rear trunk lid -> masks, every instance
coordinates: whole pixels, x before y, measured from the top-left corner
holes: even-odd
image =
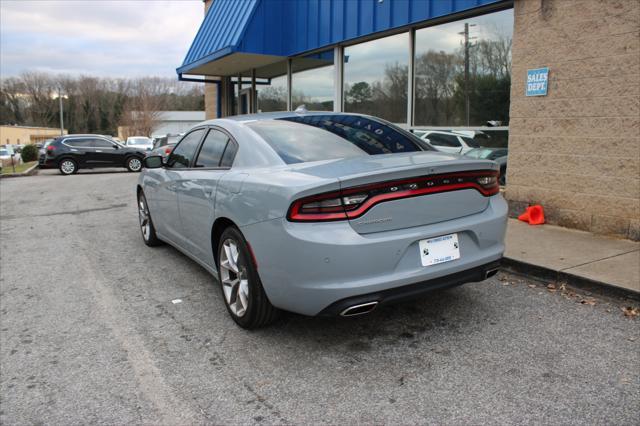
[[[298,172],[325,178],[338,178],[344,196],[369,194],[364,204],[370,203],[364,210],[360,208],[350,215],[349,223],[356,232],[363,234],[407,228],[435,223],[483,212],[487,207],[490,200],[476,189],[465,187],[465,182],[475,179],[470,172],[491,170],[498,171],[498,166],[490,161],[473,159],[433,152],[422,152],[418,153],[393,154],[351,158],[319,163],[303,163],[291,167]]]

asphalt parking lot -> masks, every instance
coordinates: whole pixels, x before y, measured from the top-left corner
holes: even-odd
[[[159,424],[223,423],[308,424],[322,423],[575,424],[637,424],[640,407],[640,321],[622,315],[623,300],[597,298],[546,287],[541,283],[502,273],[484,282],[432,293],[427,299],[383,308],[368,316],[352,319],[321,319],[287,315],[271,328],[250,332],[238,328],[227,315],[217,284],[202,268],[170,247],[148,248],[143,244],[137,224],[134,186],[138,175],[119,171],[84,172],[64,178],[55,171],[41,171],[38,176],[2,180],[0,185],[1,261],[0,298],[0,424],[154,423]]]

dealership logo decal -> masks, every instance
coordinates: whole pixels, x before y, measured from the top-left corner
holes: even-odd
[[[547,96],[548,81],[549,67],[545,67],[543,68],[531,69],[527,70],[526,96]]]

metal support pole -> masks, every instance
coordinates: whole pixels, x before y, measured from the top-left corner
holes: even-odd
[[[415,29],[411,29],[409,32],[409,55],[407,99],[407,125],[410,127],[414,125],[414,112],[415,90]]]
[[[292,60],[290,57],[287,61],[287,111],[291,111],[293,110],[292,101]]]
[[[59,106],[60,122],[60,135],[62,136],[64,135],[64,131],[63,112],[63,104],[61,92],[61,88],[59,86],[58,91]]]
[[[254,67],[251,71],[251,83],[250,104],[250,112],[252,113],[256,113],[257,111],[257,103],[256,82],[256,71]]]
[[[465,22],[464,27],[464,83],[465,103],[465,107],[466,125],[469,126],[470,124],[470,112],[469,89],[469,28],[469,24]]]
[[[343,74],[344,58],[344,48],[341,46],[336,46],[334,49],[334,99],[333,112],[342,112],[344,109],[344,99],[343,80],[344,72]]]

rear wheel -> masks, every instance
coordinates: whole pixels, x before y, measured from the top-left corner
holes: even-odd
[[[138,204],[139,222],[144,243],[148,246],[157,246],[162,244],[162,241],[157,237],[153,223],[150,214],[146,198],[141,190],[138,195]]]
[[[238,229],[234,227],[229,227],[222,234],[218,249],[218,256],[219,276],[226,307],[234,321],[243,328],[250,329],[259,328],[268,325],[277,319],[278,311],[269,301],[264,291],[246,241]]]
[[[76,173],[78,169],[77,164],[74,160],[70,159],[66,158],[68,159],[63,159],[59,164],[59,169],[62,175],[70,175]]]
[[[138,172],[141,170],[142,166],[142,160],[137,157],[131,157],[127,159],[126,164],[126,168],[131,172]]]

